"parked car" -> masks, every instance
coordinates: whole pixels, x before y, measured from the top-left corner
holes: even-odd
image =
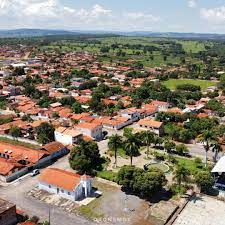
[[[32,171],[31,176],[33,177],[39,174],[41,172],[37,169],[36,169]]]

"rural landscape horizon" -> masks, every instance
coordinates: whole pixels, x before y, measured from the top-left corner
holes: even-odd
[[[225,0],[213,0],[121,0],[0,0],[0,225],[185,225],[225,225]]]

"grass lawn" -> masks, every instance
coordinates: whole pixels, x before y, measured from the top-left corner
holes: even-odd
[[[177,155],[173,155],[174,159],[176,160],[178,164],[182,165],[186,168],[192,173],[190,174],[194,174],[200,170],[202,170],[203,167],[204,169],[204,165],[203,163],[199,164],[196,164],[195,159],[196,158],[192,158],[182,157]],[[163,152],[163,154],[161,151],[157,151],[155,149],[155,152],[157,152],[158,157],[159,156],[163,156],[163,157],[168,159],[169,156],[168,153]],[[175,164],[174,163],[171,167],[171,169],[174,169],[175,168]],[[197,167],[200,166],[202,167]]]
[[[78,209],[80,214],[90,219],[96,219],[100,218],[104,216],[104,214],[101,214],[97,212],[96,212],[95,208],[96,210],[99,206],[101,201],[101,198],[98,198],[96,199],[87,205],[86,206],[82,206]]]
[[[118,174],[112,171],[103,170],[105,171],[99,171],[97,172],[97,176],[104,179],[112,181],[115,181],[117,175]]]
[[[125,150],[123,148],[119,148],[117,152],[117,156],[119,156],[126,159],[130,156],[127,156]],[[109,150],[108,153],[109,154],[112,156],[114,156],[114,152]]]
[[[204,80],[199,80],[183,79],[170,79],[168,80],[163,82],[164,85],[168,88],[172,90],[175,90],[177,85],[186,84],[191,84],[200,86],[202,91],[205,91],[208,87],[216,85],[216,82],[212,81]]]
[[[193,174],[197,173],[195,172],[199,170],[199,168],[197,168],[195,161],[192,159],[185,158],[179,157],[175,157],[178,162],[186,168]]]

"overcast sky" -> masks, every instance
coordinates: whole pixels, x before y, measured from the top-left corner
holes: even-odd
[[[225,33],[225,0],[0,0],[0,29],[29,28],[67,29],[68,30],[87,30],[130,31],[145,31],[178,32]]]

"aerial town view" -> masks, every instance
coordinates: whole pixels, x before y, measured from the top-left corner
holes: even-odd
[[[90,0],[0,0],[0,225],[225,225],[225,0],[204,0],[124,0],[120,1]]]

